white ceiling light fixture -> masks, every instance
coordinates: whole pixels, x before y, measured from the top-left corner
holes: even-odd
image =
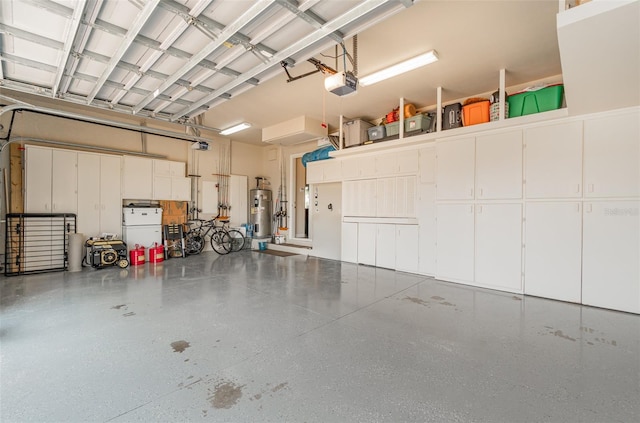
[[[238,124],[229,128],[220,131],[220,135],[229,135],[240,131],[249,128],[251,125],[248,123],[245,122]]]
[[[384,80],[418,68],[435,62],[438,60],[437,52],[434,49],[428,52],[402,62],[366,76],[360,78],[358,83],[362,86],[368,86]]]

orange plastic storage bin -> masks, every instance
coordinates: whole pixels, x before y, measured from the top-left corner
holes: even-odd
[[[468,126],[483,123],[490,122],[490,101],[487,100],[470,104],[463,107],[463,126]]]

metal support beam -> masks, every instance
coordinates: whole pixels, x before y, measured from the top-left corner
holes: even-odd
[[[74,11],[72,8],[67,7],[63,5],[50,0],[21,0],[21,2],[31,5],[35,7],[43,9],[62,17],[67,18],[72,18]]]
[[[100,77],[96,85],[88,96],[87,99],[87,104],[90,104],[102,87],[104,83],[111,74],[130,46],[144,25],[148,20],[158,4],[160,0],[148,0],[144,8],[136,18],[130,29],[128,30],[127,34],[112,57],[107,67]]]
[[[80,25],[82,15],[83,15],[87,6],[87,0],[78,0],[73,15],[71,19],[71,23],[67,38],[65,41],[58,67],[54,80],[52,90],[52,95],[55,96],[58,94],[58,89],[68,61],[70,58],[70,53]]]
[[[225,43],[230,37],[252,21],[272,5],[274,0],[258,0],[244,13],[235,21],[224,29],[217,40],[207,45],[206,47],[196,54],[184,65],[166,81],[158,87],[154,94],[146,97],[134,107],[133,112],[137,113],[154,99],[155,93],[159,93],[163,92],[195,67],[196,67],[201,60],[204,59]]]
[[[310,10],[301,10],[295,0],[276,0],[278,4],[288,10],[299,18],[305,21],[309,24],[316,29],[320,29],[327,22],[321,18]],[[335,31],[327,36],[332,39],[338,43],[342,43],[344,38],[343,34],[339,31]]]
[[[227,93],[234,88],[244,83],[250,78],[254,77],[268,70],[274,65],[279,66],[280,62],[292,56],[326,37],[335,31],[351,23],[361,17],[374,11],[390,0],[371,0],[359,4],[340,16],[324,25],[322,28],[315,31],[282,50],[272,57],[268,63],[264,63],[255,67],[234,80],[224,85],[212,93],[195,102],[190,106],[172,115],[171,120],[176,120],[184,116],[188,116],[192,112],[210,102],[220,96],[220,94]]]
[[[45,71],[53,74],[57,71],[57,67],[45,63],[39,62],[33,60],[20,57],[3,52],[0,52],[0,59],[4,61],[29,67],[43,71]]]
[[[3,23],[0,23],[0,31],[4,33],[9,34],[15,37],[41,45],[47,47],[58,50],[62,50],[64,48],[64,44],[58,41],[33,33],[14,27],[7,25]]]
[[[87,25],[85,21],[82,21],[79,27],[72,47],[70,56],[63,73],[62,79],[59,86],[59,94],[65,94],[68,90],[79,63],[79,58],[78,54],[83,52],[89,39],[92,30],[91,26]],[[90,23],[94,23],[102,6],[103,0],[88,0],[85,10],[84,19]]]

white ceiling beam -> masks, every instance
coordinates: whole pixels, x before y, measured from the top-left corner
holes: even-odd
[[[284,27],[289,23],[296,19],[296,14],[286,14],[281,17],[271,21],[266,27],[259,29],[249,41],[254,47],[261,52],[267,51],[272,57],[278,52],[261,44],[263,40],[270,36],[278,30]],[[245,53],[245,50],[240,48],[232,48],[229,52],[224,54],[224,58],[220,60],[216,67],[219,69],[212,69],[208,66],[207,69],[215,70],[228,76],[236,77],[241,74],[231,75],[223,70],[227,70],[226,65],[232,62]],[[303,12],[315,6],[321,0],[307,0],[299,5],[298,9]],[[159,112],[168,106],[168,103],[162,103],[155,108],[154,112]],[[197,89],[199,83],[203,82],[213,73],[209,73],[206,78],[197,83],[192,82],[191,86]],[[258,85],[259,81],[253,77],[246,81],[253,85]],[[187,93],[180,91],[171,98],[178,98]],[[214,21],[212,21],[214,26],[218,24]],[[267,59],[269,57],[262,55]],[[203,22],[208,22],[203,19]]]
[[[296,16],[309,24],[315,29],[319,29],[327,22],[321,18],[310,10],[301,10],[296,0],[276,0],[278,4],[288,10]],[[344,38],[343,34],[339,31],[335,31],[327,36],[332,39],[338,43],[342,43]]]
[[[252,21],[273,4],[274,0],[258,0],[244,13],[236,20],[225,28],[220,34],[217,40],[210,43],[196,54],[166,81],[160,85],[154,93],[146,97],[133,108],[134,114],[140,111],[155,98],[155,93],[161,93],[170,87],[179,79],[198,65],[199,62],[204,59],[225,43],[230,37]]]
[[[0,32],[11,35],[18,38],[57,50],[61,50],[65,47],[63,43],[40,35],[1,23],[0,24]]]
[[[368,13],[372,12],[392,0],[371,0],[359,4],[345,13],[333,20],[279,52],[266,63],[261,64],[246,72],[234,80],[224,85],[208,95],[189,106],[172,115],[171,120],[176,120],[187,115],[232,89],[242,84],[250,78],[254,77],[274,66],[280,66],[281,61],[290,57],[328,36],[330,34],[349,24]]]
[[[70,18],[73,16],[74,10],[61,4],[55,2],[50,0],[19,0],[22,2],[38,8],[43,9],[55,14],[66,18]]]
[[[118,93],[111,101],[112,104],[118,103],[126,94],[142,77],[144,73],[148,71],[174,42],[185,32],[189,25],[186,20],[180,22],[173,30],[169,36],[162,42],[157,50],[146,60],[144,64],[140,66],[140,72],[133,74],[129,80],[125,85],[123,90]],[[210,5],[213,0],[200,0],[189,12],[189,16],[196,17]]]
[[[77,69],[79,62],[79,53],[83,52],[89,39],[92,29],[92,25],[96,20],[99,12],[102,6],[103,0],[88,0],[85,10],[84,18],[76,34],[76,38],[72,47],[70,60],[63,74],[60,84],[59,93],[63,94],[67,92]]]
[[[44,71],[54,74],[57,70],[57,67],[48,64],[25,58],[17,56],[4,52],[0,52],[0,59],[4,61],[9,62]]]
[[[87,103],[90,104],[98,93],[107,79],[111,74],[117,65],[131,45],[142,28],[156,8],[160,0],[148,0],[145,5],[144,9],[139,13],[130,29],[127,32],[127,34],[112,57],[105,70],[99,78],[97,83],[87,98]]]
[[[78,0],[78,2],[72,16],[70,25],[58,65],[58,69],[54,78],[52,90],[52,96],[54,97],[58,94],[58,90],[68,61],[69,60],[72,46],[77,35],[81,20],[83,14],[87,5],[87,0]]]

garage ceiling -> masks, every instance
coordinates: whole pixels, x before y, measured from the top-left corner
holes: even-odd
[[[24,90],[86,104],[111,108],[135,114],[151,114],[174,121],[196,115],[263,82],[281,70],[281,63],[284,59],[292,65],[362,29],[371,23],[410,5],[412,1],[383,0],[355,1],[313,0],[258,0],[252,1],[198,0],[5,0],[0,3],[2,78],[6,87]]]
[[[253,128],[231,136],[240,141],[260,143],[260,128],[305,114],[328,123],[331,129],[337,126],[340,114],[352,117],[379,118],[396,105],[400,96],[420,107],[435,104],[436,87],[442,86],[444,101],[496,90],[499,68],[507,69],[507,86],[561,74],[555,25],[558,0],[468,0],[464,1],[358,0],[0,0],[0,77],[5,88],[141,116],[180,122],[204,112],[204,125],[221,129],[246,120]],[[360,76],[434,48],[441,58],[437,63],[369,87],[361,87],[355,95],[340,97],[325,92],[321,73],[289,83],[280,62],[287,61],[293,77],[316,69],[305,60],[314,57],[341,71],[345,66],[342,59],[330,57],[343,52],[334,48],[342,40],[349,53],[356,57]],[[358,34],[357,56],[352,41],[353,35]],[[346,69],[353,70],[353,64],[346,62]]]

